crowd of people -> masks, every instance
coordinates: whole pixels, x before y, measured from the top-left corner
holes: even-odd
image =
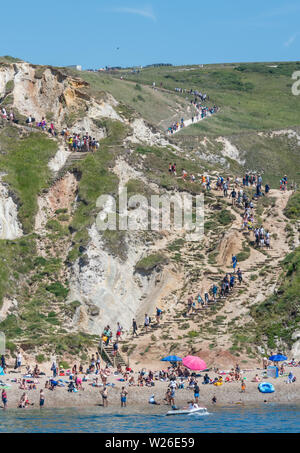
[[[219,287],[215,282],[208,290],[204,291],[204,296],[203,298],[200,292],[195,296],[190,296],[187,301],[187,315],[194,313],[198,310],[202,310],[206,308],[210,303],[216,303],[218,298],[226,298],[233,290],[237,279],[241,285],[243,278],[242,272],[239,267],[236,272],[237,258],[233,254],[232,258],[233,272],[231,273],[227,273],[222,279],[219,285]]]
[[[83,134],[75,132],[70,132],[67,127],[63,128],[59,134],[55,127],[53,121],[48,124],[44,116],[40,121],[36,122],[35,118],[30,114],[26,120],[26,124],[30,127],[34,126],[41,129],[42,131],[46,131],[50,134],[55,137],[59,135],[63,138],[66,144],[70,151],[75,152],[96,152],[99,148],[99,141],[95,138],[90,135],[87,131]]]
[[[197,114],[191,118],[191,124],[192,124],[199,121],[204,118],[217,112],[219,108],[215,105],[212,107],[203,106],[196,101],[198,100],[191,101],[191,102],[197,110]],[[181,120],[176,122],[172,124],[168,127],[167,132],[170,136],[176,132],[185,127],[185,122],[184,118],[181,118]]]
[[[61,133],[61,135],[64,139],[70,151],[77,152],[90,152],[88,151],[96,152],[99,148],[99,141],[94,138],[87,132],[83,135],[74,132],[70,133],[67,128],[64,128]]]
[[[153,388],[148,404],[167,404],[176,410],[176,392],[186,388],[194,397],[187,403],[198,404],[202,385],[211,385],[218,387],[232,382],[241,383],[241,394],[246,392],[246,372],[241,370],[239,364],[227,371],[223,371],[217,368],[205,370],[201,373],[187,369],[181,362],[172,362],[168,368],[153,371],[144,368],[137,372],[128,366],[122,367],[118,366],[116,370],[101,358],[97,350],[90,358],[87,366],[75,364],[69,369],[63,369],[61,364],[59,367],[54,359],[51,369],[53,376],[42,382],[40,378],[45,377],[46,373],[42,372],[36,364],[32,371],[30,366],[26,366],[26,373],[21,377],[8,380],[14,382],[22,392],[21,397],[17,402],[17,408],[26,408],[35,404],[30,396],[39,391],[39,407],[43,407],[51,392],[57,392],[59,388],[68,393],[83,392],[89,386],[98,389],[104,407],[108,406],[110,389],[117,389],[116,384],[122,383],[119,391],[121,407],[126,407],[129,389],[133,387]],[[287,371],[285,367],[299,367],[300,363],[293,359],[278,366],[279,376],[286,377],[284,382],[288,384],[295,383],[297,379],[292,371]],[[269,362],[264,359],[261,375],[257,373],[251,378],[251,382],[258,383],[262,382],[265,378]],[[10,386],[0,379],[2,390],[1,397],[4,410],[8,408],[8,390]],[[166,383],[165,396],[160,403],[153,392],[158,383]],[[217,397],[213,394],[212,403],[217,403]],[[1,363],[6,365],[4,356],[1,356]],[[16,361],[20,359],[17,354]]]
[[[202,187],[208,191],[212,190],[211,189],[211,179],[209,175],[204,175],[204,174],[200,176],[198,174],[198,178],[193,174],[188,175],[187,171],[184,169],[182,169],[182,176],[181,176],[183,180],[193,182],[197,182],[201,183]],[[176,163],[171,164],[173,163],[169,162],[169,168],[168,170],[170,175],[177,177],[177,170]]]
[[[197,98],[199,98],[202,102],[209,101],[209,96],[205,93],[199,92],[198,90],[188,89],[190,90],[177,87],[175,87],[175,91],[176,93],[187,94],[194,96]]]
[[[10,110],[9,114],[4,106],[1,109],[1,116],[3,120],[7,120],[12,123],[16,123],[18,122],[15,117],[13,110]]]

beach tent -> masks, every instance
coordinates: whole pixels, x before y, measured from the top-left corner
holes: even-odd
[[[0,367],[0,374],[1,376],[5,375],[4,371],[2,367]]]
[[[278,355],[273,355],[269,357],[269,360],[275,362],[286,361],[287,359],[287,357],[281,354],[276,354]]]
[[[187,357],[183,358],[182,363],[185,367],[195,371],[202,371],[206,369],[207,367],[205,362],[200,357],[194,356],[185,356]]]
[[[161,361],[174,362],[182,361],[183,360],[179,357],[174,355],[175,356],[168,356],[164,358],[161,359]]]
[[[278,378],[279,375],[278,368],[277,366],[268,366],[267,369],[267,377]]]

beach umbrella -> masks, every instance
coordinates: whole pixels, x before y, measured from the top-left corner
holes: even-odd
[[[161,359],[161,361],[174,362],[182,361],[183,360],[179,357],[174,355],[175,356],[168,356],[164,358]]]
[[[274,362],[278,362],[287,360],[287,357],[281,354],[276,354],[278,355],[273,355],[269,357],[269,360]]]
[[[207,368],[206,363],[200,357],[194,356],[190,356],[190,355],[184,358],[183,358],[182,362],[185,367],[190,369],[191,370],[203,371],[204,370]]]

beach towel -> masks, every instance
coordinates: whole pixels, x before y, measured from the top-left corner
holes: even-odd
[[[0,374],[1,376],[5,375],[4,371],[2,367],[0,367]]]

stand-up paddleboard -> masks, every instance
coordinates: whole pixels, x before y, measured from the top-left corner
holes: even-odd
[[[167,412],[166,416],[177,415],[187,415],[195,413],[203,414],[203,415],[208,413],[206,408],[202,407],[195,407],[197,408],[187,409],[174,409],[170,411]]]

